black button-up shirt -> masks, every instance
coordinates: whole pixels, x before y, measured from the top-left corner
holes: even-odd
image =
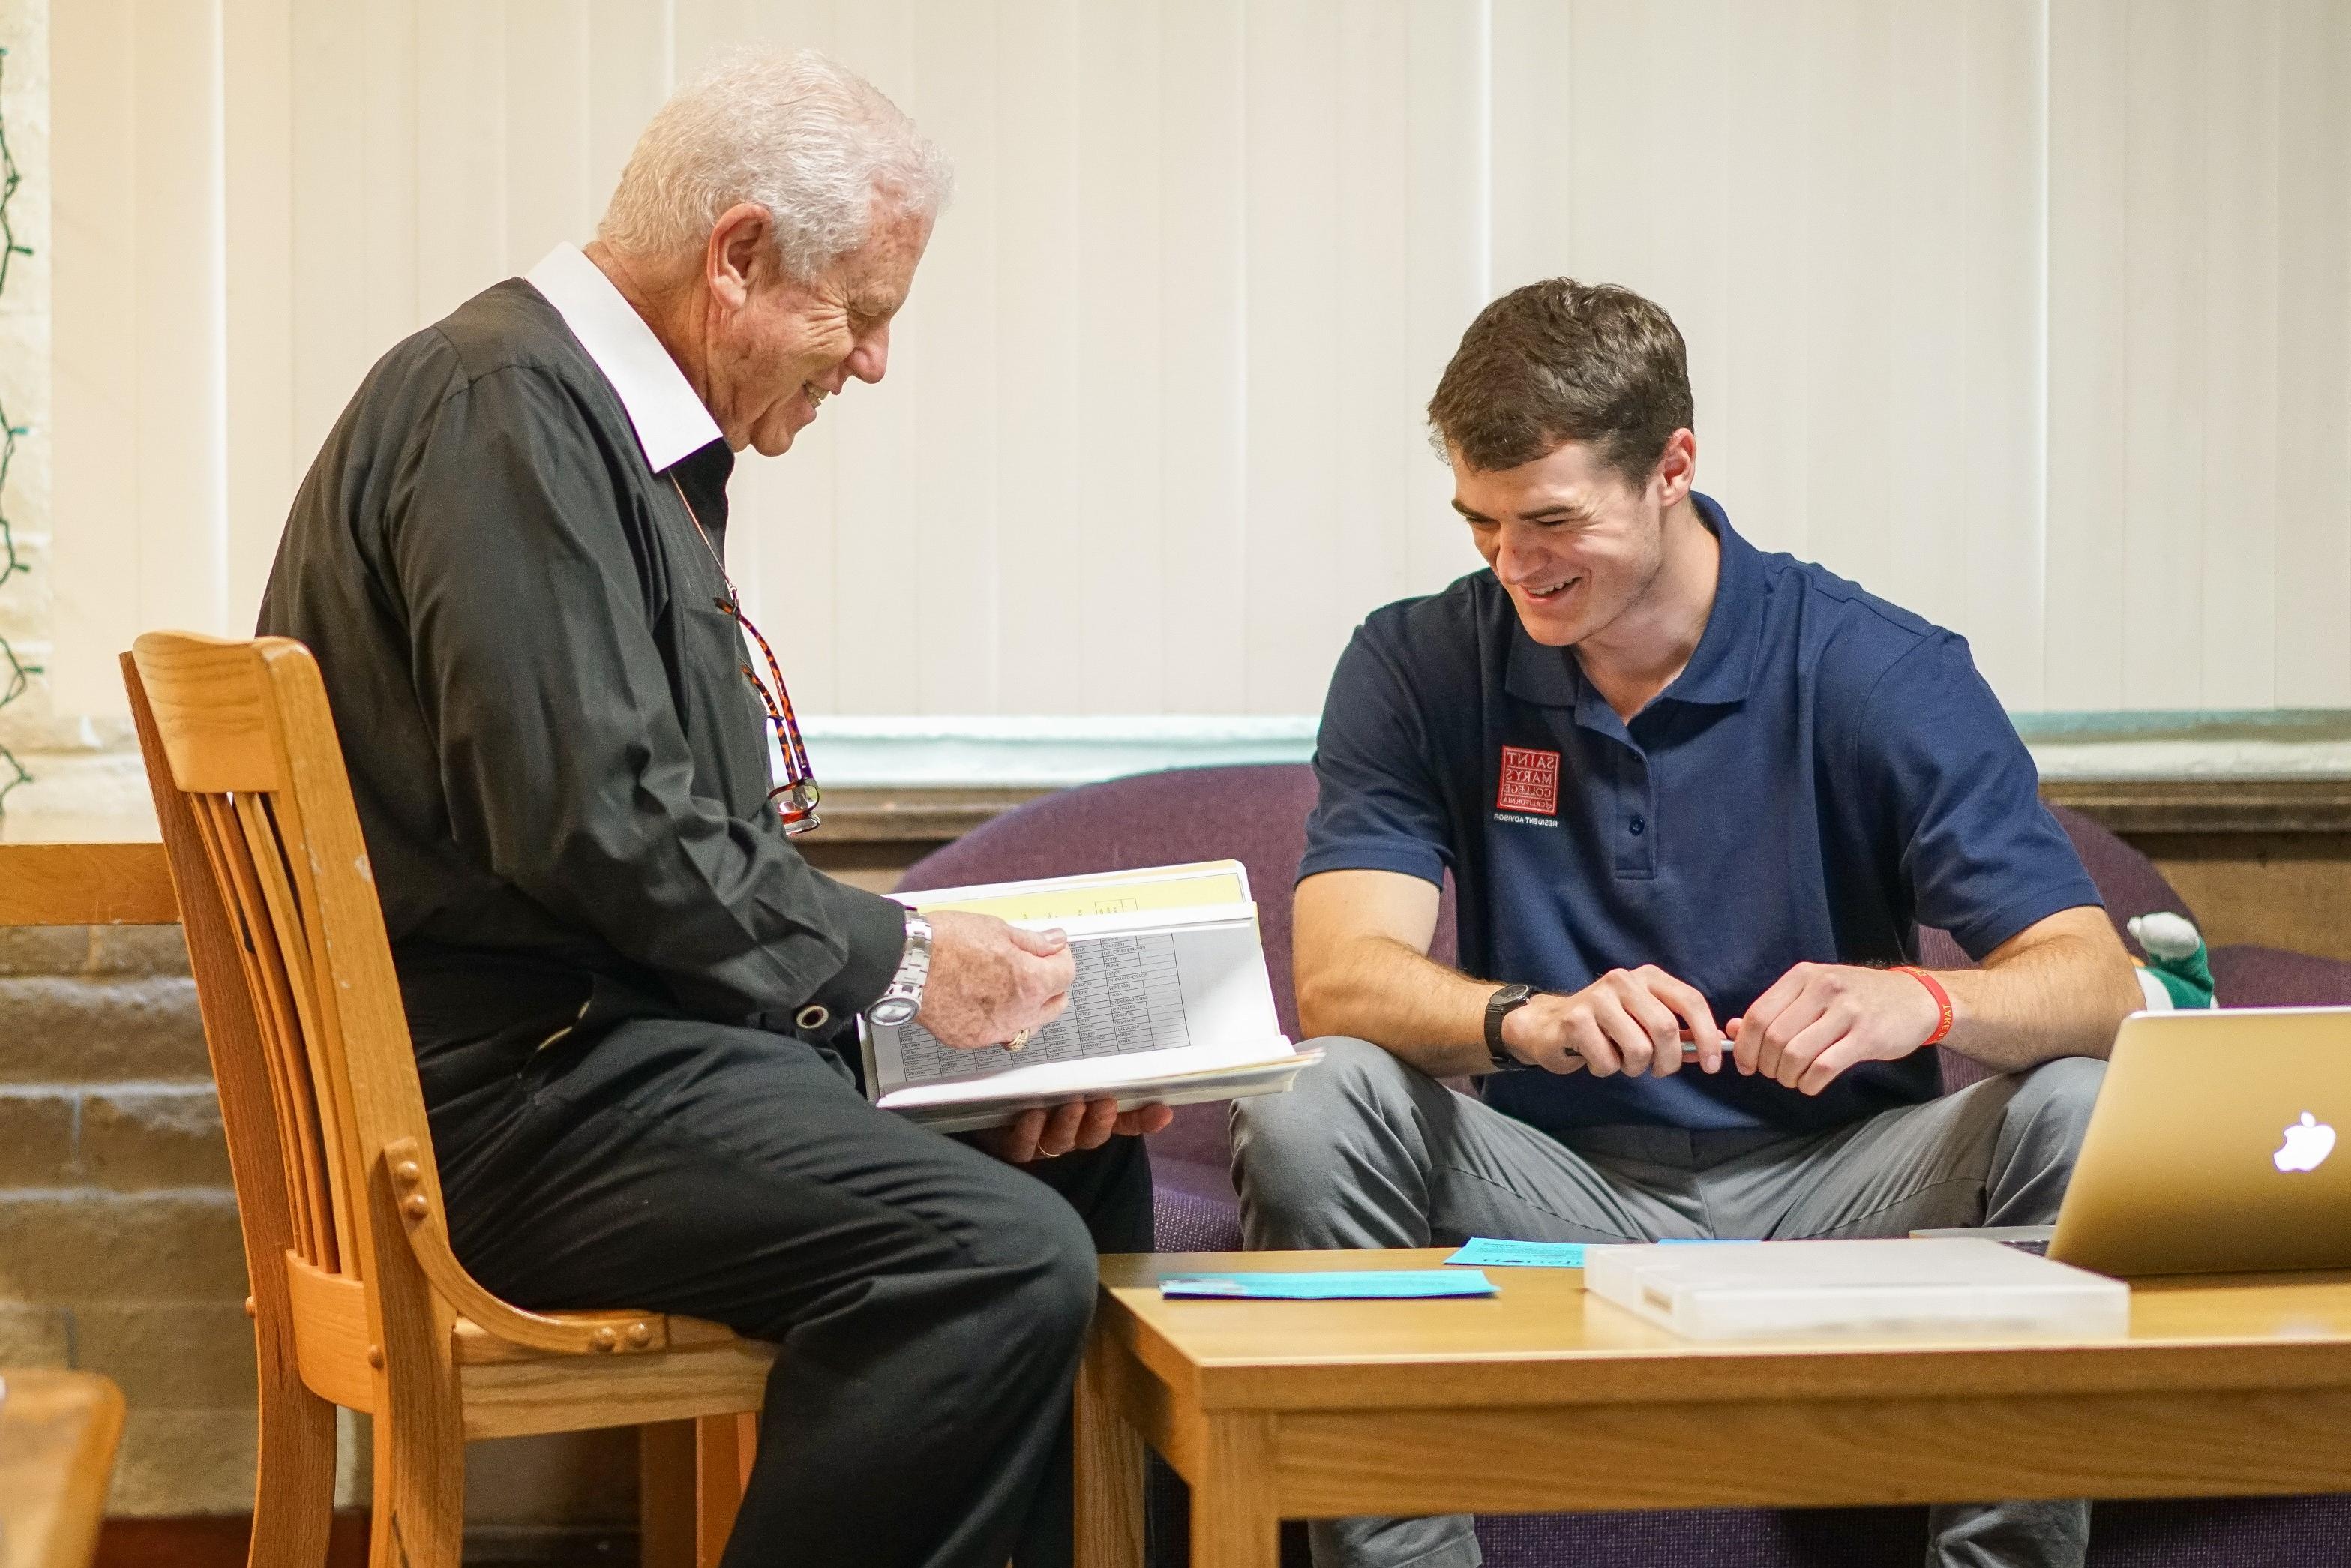
[[[842,1019],[882,993],[904,946],[900,907],[813,871],[788,841],[771,807],[768,738],[737,625],[719,606],[731,452],[715,442],[655,468],[643,396],[607,374],[549,298],[520,278],[483,293],[379,361],[329,435],[294,504],[260,615],[260,630],[308,643],[323,670],[419,1048],[568,1025],[598,993],[624,998],[614,1009],[785,1028],[810,1002]],[[681,489],[710,536],[698,538]]]

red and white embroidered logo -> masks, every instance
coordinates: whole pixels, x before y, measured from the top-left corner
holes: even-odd
[[[1500,779],[1496,809],[1501,810],[1553,816],[1557,814],[1561,753],[1554,751],[1537,750],[1504,746],[1500,754]]]

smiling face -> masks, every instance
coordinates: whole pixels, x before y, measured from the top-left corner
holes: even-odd
[[[886,372],[892,320],[905,301],[931,231],[927,220],[887,210],[878,213],[867,243],[812,279],[789,277],[778,258],[763,209],[749,206],[726,214],[714,230],[710,246],[704,366],[705,402],[730,446],[772,455],[787,451],[799,433],[813,422],[823,399],[841,392],[850,379],[878,383]]]
[[[1569,440],[1531,462],[1496,472],[1474,469],[1455,450],[1451,455],[1457,486],[1453,505],[1468,523],[1479,551],[1506,589],[1530,637],[1546,646],[1568,647],[1602,635],[1642,604],[1656,584],[1666,563],[1665,513],[1687,494],[1694,454],[1687,432],[1678,432],[1646,482],[1637,486],[1604,461],[1592,444]]]

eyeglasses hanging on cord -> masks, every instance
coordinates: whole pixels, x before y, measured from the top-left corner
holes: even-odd
[[[780,667],[768,642],[741,609],[739,594],[690,501],[674,474],[672,484],[726,586],[726,597],[713,600],[758,644],[774,684],[764,681],[747,659],[739,667],[760,696],[783,758],[784,780],[770,790],[768,799],[776,809],[788,836],[796,836],[821,826],[818,810],[820,797]]]

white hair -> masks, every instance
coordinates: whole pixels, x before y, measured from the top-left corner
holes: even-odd
[[[817,51],[741,52],[670,99],[655,114],[635,146],[598,229],[598,237],[616,253],[653,258],[700,251],[718,216],[737,204],[754,203],[768,211],[780,259],[789,274],[802,280],[818,275],[867,241],[878,205],[928,220],[935,217],[952,190],[952,169],[944,154],[878,89]]]

